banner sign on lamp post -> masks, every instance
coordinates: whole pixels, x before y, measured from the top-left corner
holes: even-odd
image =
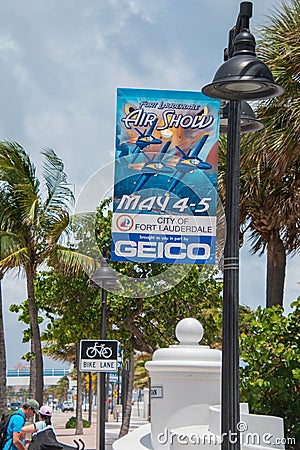
[[[215,260],[217,193],[217,175],[220,101],[212,99],[199,92],[154,90],[122,88],[117,90],[116,141],[114,198],[113,207],[111,261],[150,262],[177,264],[213,264]]]

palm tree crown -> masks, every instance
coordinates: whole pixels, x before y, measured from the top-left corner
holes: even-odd
[[[73,195],[67,183],[67,179],[62,162],[52,149],[43,151],[44,160],[43,175],[44,184],[42,186],[36,175],[35,167],[24,149],[18,144],[10,142],[0,142],[0,234],[1,238],[0,255],[0,269],[2,273],[10,269],[17,268],[25,271],[27,285],[28,307],[31,323],[32,338],[31,343],[31,349],[34,357],[31,361],[30,393],[42,404],[43,398],[43,365],[38,316],[34,293],[34,284],[39,266],[47,262],[51,256],[55,253],[59,240],[69,223],[69,216],[68,211],[73,201]]]

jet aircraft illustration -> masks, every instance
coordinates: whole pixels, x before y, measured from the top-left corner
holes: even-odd
[[[143,163],[131,164],[130,163],[128,167],[134,170],[140,170],[142,173],[135,182],[136,185],[133,192],[136,192],[140,190],[152,176],[159,174],[167,174],[171,173],[175,170],[167,165],[167,160],[174,156],[172,155],[166,157],[166,153],[170,146],[171,142],[169,141],[165,143],[165,144],[158,155],[154,155],[151,159],[145,151],[144,156],[146,157],[147,161]]]
[[[195,169],[208,170],[212,168],[211,164],[204,161],[198,156],[208,138],[209,134],[204,134],[195,147],[190,149],[186,154],[180,147],[176,146],[177,150],[181,156],[174,155],[174,153],[167,155],[168,150],[171,144],[170,140],[164,145],[158,156],[154,155],[151,159],[146,152],[142,153],[147,160],[146,162],[132,163],[128,165],[128,168],[142,172],[135,182],[134,192],[140,191],[152,176],[156,176],[160,174],[169,174],[174,173],[174,174],[169,181],[171,183],[168,189],[168,192],[172,192],[187,173],[193,172]]]
[[[148,130],[141,132],[138,128],[134,128],[135,132],[137,132],[139,136],[133,143],[135,146],[130,155],[135,155],[133,161],[134,162],[139,154],[143,152],[143,150],[153,144],[160,144],[163,142],[159,139],[154,137],[153,134],[156,125],[158,121],[158,118],[155,118]],[[129,155],[128,145],[123,143],[122,145],[118,144],[120,151],[119,158]]]
[[[204,134],[194,149],[192,147],[187,154],[180,148],[176,146],[177,149],[182,156],[177,162],[175,159],[175,169],[174,178],[172,178],[170,188],[169,186],[168,192],[172,192],[187,173],[189,173],[197,169],[204,170],[208,170],[212,168],[212,167],[209,163],[205,162],[199,158],[199,154],[208,138],[209,134]],[[172,160],[167,163],[172,163]]]
[[[139,129],[135,128],[134,129],[139,135],[139,136],[135,142],[135,147],[132,152],[133,155],[135,155],[132,162],[136,162],[135,161],[137,157],[143,150],[151,145],[161,144],[163,142],[159,139],[153,136],[153,132],[158,121],[158,118],[156,118],[151,125],[148,130],[142,133]]]

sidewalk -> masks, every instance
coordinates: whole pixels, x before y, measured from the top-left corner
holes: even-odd
[[[76,444],[74,441],[74,439],[78,441],[79,438],[84,441],[86,450],[96,450],[97,418],[94,412],[92,418],[92,423],[90,428],[84,428],[82,435],[75,435],[75,429],[65,429],[65,423],[57,422],[54,415],[53,421],[56,434],[58,441],[72,446],[76,449]],[[109,413],[109,422],[106,422],[105,432],[106,450],[112,449],[111,445],[118,437],[121,425],[120,421],[118,422],[114,421],[113,416]],[[130,425],[130,431],[138,427],[147,423],[145,420],[137,418],[132,418]],[[81,449],[81,445],[80,445],[79,449]]]

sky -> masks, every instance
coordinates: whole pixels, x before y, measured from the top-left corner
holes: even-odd
[[[115,133],[115,104],[117,87],[126,87],[200,91],[203,86],[209,83],[223,60],[223,49],[227,46],[228,31],[235,24],[240,2],[236,0],[159,0],[44,0],[1,0],[0,56],[0,139],[16,141],[26,149],[35,163],[39,174],[41,169],[41,150],[52,147],[63,160],[69,182],[74,185],[76,196],[86,186],[98,170],[105,178],[105,185],[109,187],[112,183],[111,163],[114,155]],[[26,298],[25,281],[10,277],[3,281],[4,313],[8,368],[13,368],[21,359],[22,354],[28,350],[28,346],[21,345],[22,327],[15,314],[8,312],[9,304],[22,302]],[[253,307],[265,304],[265,257],[250,256],[247,244],[241,251],[240,302]],[[299,256],[288,261],[284,304],[288,311],[290,303],[299,295]],[[253,5],[253,17],[250,30],[255,34],[258,27],[268,22],[268,16],[279,2],[272,0],[254,0]],[[55,367],[59,364],[46,360],[46,367]]]

